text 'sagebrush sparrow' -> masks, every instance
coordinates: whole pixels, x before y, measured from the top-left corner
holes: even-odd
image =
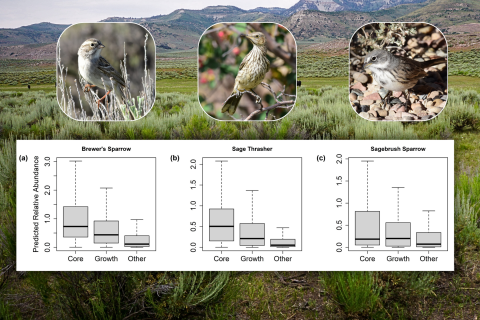
[[[442,58],[421,62],[416,61],[412,59],[394,55],[386,50],[377,49],[366,55],[364,62],[364,68],[370,70],[377,83],[384,88],[390,91],[402,91],[407,90],[415,86],[420,79],[428,75],[424,69],[439,64],[446,63],[446,59]]]
[[[97,39],[92,38],[86,40],[80,47],[78,51],[78,61],[79,71],[81,75],[89,84],[85,85],[84,91],[88,91],[92,87],[97,86],[103,88],[107,91],[104,97],[99,100],[97,105],[114,89],[115,96],[119,104],[123,103],[124,97],[123,88],[125,88],[125,83],[122,77],[110,64],[106,59],[101,56],[101,50],[106,47]]]
[[[260,32],[256,32],[245,36],[252,42],[253,46],[252,50],[245,56],[239,67],[239,71],[236,78],[233,91],[229,98],[227,99],[222,107],[222,111],[223,113],[227,112],[232,115],[235,113],[241,98],[245,91],[253,91],[254,88],[262,82],[269,69],[270,63],[266,56],[267,54],[267,50],[265,44],[266,39],[264,34]]]

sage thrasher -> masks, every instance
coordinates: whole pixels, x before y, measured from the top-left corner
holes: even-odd
[[[244,92],[252,92],[257,98],[256,103],[261,103],[261,98],[252,90],[263,81],[265,75],[269,69],[270,63],[267,57],[267,50],[265,44],[266,40],[264,34],[260,32],[256,32],[246,35],[245,37],[252,42],[253,46],[252,50],[246,55],[240,65],[238,74],[237,75],[232,93],[222,106],[222,113],[228,112],[232,116],[235,112],[240,100]]]

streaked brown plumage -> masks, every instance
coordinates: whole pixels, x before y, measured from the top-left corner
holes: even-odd
[[[240,65],[238,74],[235,80],[235,84],[232,93],[222,107],[222,113],[228,112],[231,116],[235,113],[241,98],[244,92],[253,90],[258,85],[262,82],[269,69],[270,63],[266,56],[267,54],[267,50],[265,44],[266,40],[264,34],[260,32],[256,32],[245,36],[252,42],[253,46],[252,50],[246,55]]]

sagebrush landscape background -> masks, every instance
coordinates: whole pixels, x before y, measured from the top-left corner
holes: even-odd
[[[208,7],[202,10],[179,9],[170,14],[138,19],[106,16],[105,21],[134,21],[146,27],[154,37],[157,48],[157,98],[152,110],[144,119],[130,123],[82,123],[71,120],[59,110],[55,96],[55,47],[58,37],[67,26],[42,23],[14,29],[0,29],[0,234],[0,318],[7,319],[128,319],[314,319],[318,318],[337,319],[476,319],[480,313],[480,112],[480,2],[473,0],[456,0],[398,1],[302,0],[291,8],[260,8],[249,10],[223,6]],[[16,248],[16,170],[15,143],[18,139],[455,139],[455,272],[27,272],[15,272]],[[297,103],[289,115],[280,121],[268,123],[221,123],[206,117],[197,100],[197,45],[200,34],[210,25],[223,21],[268,21],[280,23],[291,31],[298,43],[298,77],[303,82],[297,93]],[[445,111],[433,120],[420,123],[379,123],[363,120],[352,111],[348,98],[348,43],[353,32],[363,24],[375,21],[419,21],[433,23],[446,34],[449,52],[449,99]]]

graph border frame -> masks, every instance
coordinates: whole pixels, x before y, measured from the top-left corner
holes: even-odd
[[[56,206],[55,213],[55,223],[56,227],[55,232],[55,251],[63,251],[68,252],[75,251],[73,252],[80,251],[105,252],[111,251],[122,252],[142,251],[140,252],[152,251],[156,251],[157,247],[157,157],[55,157],[55,188],[56,192],[55,205]],[[155,189],[154,191],[155,195],[154,204],[155,238],[155,248],[147,250],[119,249],[108,250],[100,249],[102,250],[84,249],[79,250],[73,249],[70,250],[66,249],[58,249],[58,204],[58,164],[57,159],[154,159],[154,169],[155,173],[154,177]]]
[[[369,252],[367,251],[382,252],[401,252],[431,252],[429,251],[437,252],[449,252],[449,201],[449,166],[448,157],[348,157],[347,160],[348,190],[347,192],[348,196],[347,212],[348,224],[348,233],[347,235],[348,251]],[[446,159],[446,192],[447,190],[446,199],[446,249],[437,250],[421,249],[414,250],[410,249],[399,249],[401,248],[385,250],[375,249],[371,250],[359,249],[350,249],[350,162],[350,158],[355,159]]]
[[[209,252],[221,252],[225,251],[232,252],[283,252],[285,251],[290,252],[296,252],[303,251],[303,157],[242,157],[223,157],[219,156],[215,157],[210,156],[208,157],[202,157],[202,164],[201,162],[202,170],[202,243],[201,247],[202,251]],[[204,205],[203,207],[204,201],[204,188],[203,184],[204,180],[204,171],[203,173],[204,165],[204,159],[300,159],[300,233],[301,245],[299,249],[290,250],[268,249],[253,250],[243,249],[221,250],[223,249],[204,249]]]

